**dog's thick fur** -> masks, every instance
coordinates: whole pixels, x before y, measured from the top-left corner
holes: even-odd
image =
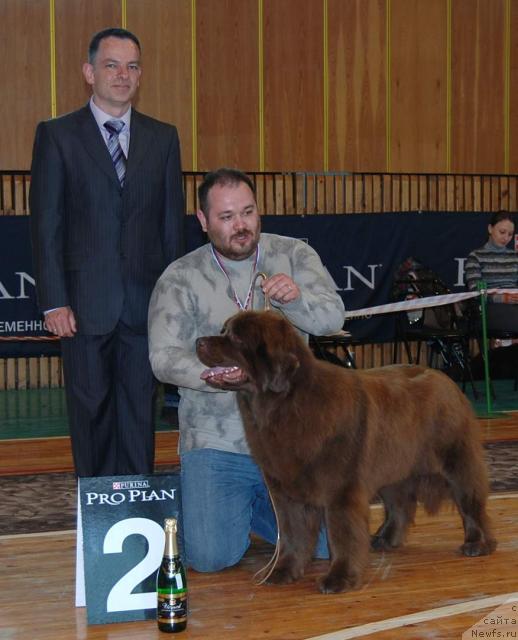
[[[354,372],[316,359],[296,330],[278,312],[242,312],[227,320],[222,336],[200,338],[197,343],[197,355],[206,366],[239,366],[245,374],[237,384],[238,400],[251,452],[263,473],[278,512],[280,532],[280,557],[269,583],[288,583],[301,577],[314,549],[321,519],[325,519],[331,560],[329,572],[320,580],[320,591],[329,593],[359,586],[368,559],[369,541],[369,502],[377,493],[385,505],[385,520],[370,540],[373,549],[389,549],[401,545],[413,520],[418,499],[430,513],[436,511],[443,497],[453,498],[464,524],[464,542],[460,550],[467,556],[489,555],[495,548],[486,511],[488,484],[477,422],[469,403],[454,383],[442,372],[418,366],[398,365]]]

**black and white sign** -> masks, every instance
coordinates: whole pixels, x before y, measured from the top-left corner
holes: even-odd
[[[0,216],[0,351],[3,357],[19,357],[45,355],[59,355],[60,345],[58,340],[48,341],[51,336],[45,328],[42,315],[38,308],[36,300],[35,281],[33,273],[29,225],[30,221],[29,216]]]
[[[151,475],[81,478],[78,487],[78,546],[76,589],[76,606],[86,604],[88,624],[94,624],[153,619],[156,615],[156,573],[163,555],[165,538],[163,524],[165,517],[176,517],[179,522],[179,544],[181,553],[183,548],[182,541],[180,481],[179,474]]]

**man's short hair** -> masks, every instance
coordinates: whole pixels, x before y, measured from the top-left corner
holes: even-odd
[[[250,189],[255,197],[255,187],[249,176],[241,171],[229,168],[220,168],[215,171],[207,173],[204,178],[198,189],[198,197],[199,207],[206,217],[208,214],[208,199],[209,191],[216,185],[223,186],[232,185],[236,186],[240,183],[245,183]]]
[[[115,37],[121,39],[130,39],[136,46],[141,54],[141,47],[138,38],[131,32],[125,29],[119,28],[107,28],[100,31],[93,36],[90,42],[88,50],[88,63],[93,64],[99,48],[100,42],[105,39],[111,37]]]

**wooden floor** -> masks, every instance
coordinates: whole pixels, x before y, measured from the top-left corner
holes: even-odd
[[[74,469],[69,436],[61,437],[0,440],[0,475],[20,475],[40,473],[63,472],[73,471]],[[156,452],[155,458],[157,465],[163,465],[178,464],[179,458],[177,453],[178,431],[156,432],[155,445]],[[19,454],[23,450],[23,457]]]
[[[40,438],[0,440],[0,476],[72,471],[74,470],[69,437],[56,437],[52,438]],[[485,442],[512,440],[518,440],[518,417],[516,418],[517,430],[512,429],[516,419],[479,419],[482,435]],[[177,453],[178,439],[178,431],[156,432],[156,464],[161,465],[179,464],[179,458]],[[23,449],[23,457],[19,454]]]
[[[489,508],[499,545],[496,554],[482,558],[465,558],[456,552],[463,538],[459,517],[451,508],[445,508],[438,516],[428,517],[420,511],[405,547],[392,553],[371,554],[365,584],[359,591],[325,596],[316,591],[315,581],[326,569],[326,561],[314,562],[304,579],[294,585],[280,587],[254,586],[252,575],[270,559],[271,547],[255,541],[246,557],[237,567],[212,575],[189,572],[190,610],[188,630],[179,636],[186,639],[229,640],[344,640],[348,638],[403,639],[432,639],[496,637],[506,628],[492,623],[499,613],[490,615],[511,595],[518,601],[518,493],[502,493],[491,496]],[[151,640],[165,636],[158,631],[153,621],[87,626],[85,609],[74,607],[75,581],[75,531],[0,537],[0,640],[25,640]],[[518,440],[518,414],[509,417],[480,421],[485,441]],[[501,620],[515,618],[509,638],[518,637],[518,607],[517,603],[502,610]],[[482,619],[483,633],[495,631],[494,635],[478,636],[466,631]],[[371,508],[373,529],[381,516],[381,509],[375,506]]]

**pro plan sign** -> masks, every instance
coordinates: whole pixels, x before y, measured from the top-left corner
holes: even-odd
[[[95,505],[101,505],[118,506],[125,502],[130,503],[139,503],[173,501],[176,499],[177,488],[165,487],[157,487],[159,476],[150,476],[145,479],[130,479],[126,476],[122,476],[123,479],[114,480],[111,484],[111,489],[106,492],[89,491],[83,490],[86,507],[91,507]],[[83,481],[84,482],[99,481],[99,478],[90,478]],[[101,478],[101,480],[106,480],[106,478]],[[167,476],[172,477],[176,478],[176,476]]]
[[[179,545],[182,551],[180,480],[179,474],[83,478],[79,480],[78,551],[76,591],[76,604],[86,604],[88,624],[154,619],[156,615],[156,572],[161,563],[164,547],[163,521],[166,517],[176,517],[180,525]],[[85,602],[81,602],[82,560],[84,565]],[[81,537],[83,553],[81,558]]]

